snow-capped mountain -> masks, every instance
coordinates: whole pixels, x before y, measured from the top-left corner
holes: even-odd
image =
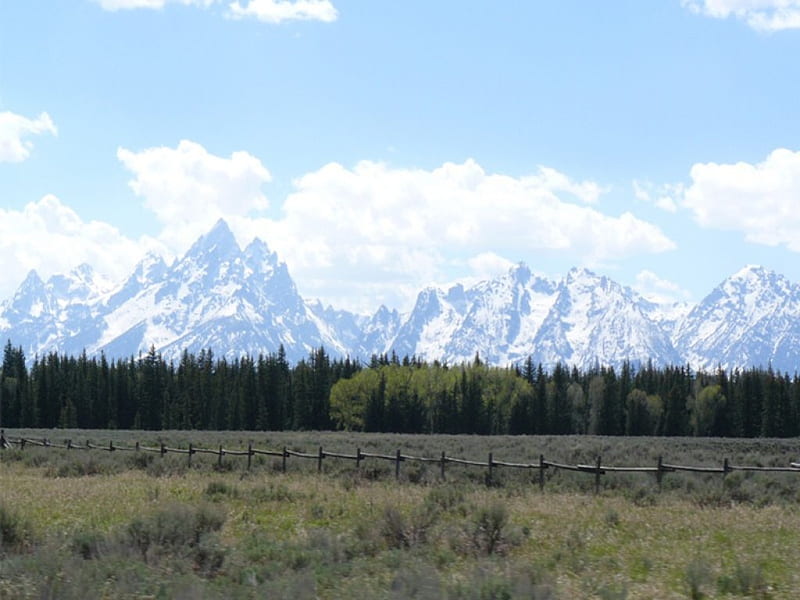
[[[135,356],[153,346],[167,359],[176,359],[185,349],[195,353],[209,347],[219,356],[237,357],[245,353],[275,352],[282,344],[289,360],[298,360],[322,345],[334,354],[346,353],[329,325],[318,317],[299,295],[284,263],[261,240],[255,240],[242,251],[226,223],[220,220],[211,231],[197,240],[185,255],[169,267],[156,256],[147,256],[124,283],[114,290],[98,284],[89,285],[92,275],[90,268],[81,266],[67,278],[53,278],[44,285],[35,273],[31,274],[3,310],[0,322],[0,334],[22,346],[28,357],[54,351],[79,354],[84,349],[90,354],[102,352],[111,357]]]
[[[552,307],[534,338],[532,355],[535,361],[551,366],[560,361],[586,368],[596,363],[618,365],[626,360],[635,365],[652,360],[658,364],[677,364],[681,359],[672,344],[666,331],[642,311],[639,296],[629,288],[625,288],[606,277],[600,277],[584,269],[572,269],[558,286]]]
[[[454,363],[470,360],[478,353],[482,359],[492,364],[506,364],[521,360],[531,353],[533,340],[554,300],[555,283],[534,275],[526,265],[518,264],[498,279],[481,282],[468,289],[456,284],[447,291],[429,287],[420,293],[414,308],[401,328],[390,348],[399,355],[414,355],[431,360],[436,359]]]
[[[372,355],[388,353],[454,363],[472,360],[476,353],[487,363],[502,365],[520,362],[529,357],[550,367],[557,362],[583,367],[652,361],[660,365],[689,363],[697,368],[771,366],[792,373],[800,366],[800,286],[762,267],[747,267],[724,281],[696,306],[660,304],[647,300],[634,291],[584,269],[573,269],[557,282],[536,275],[521,262],[501,276],[466,287],[460,284],[445,289],[430,287],[422,290],[408,315],[383,306],[373,315],[359,315],[302,299],[285,264],[258,238],[241,250],[225,221],[219,221],[211,231],[197,240],[187,253],[169,266],[157,255],[146,255],[126,280],[114,286],[85,265],[44,281],[32,271],[13,296],[0,306],[0,337],[22,347],[29,360],[53,351],[72,355],[104,353],[109,359],[136,356],[154,346],[166,359],[177,359],[185,349],[194,353],[210,347],[216,356],[235,357],[275,352],[282,345],[290,362],[299,361],[321,345],[332,355],[368,360]]]
[[[678,324],[673,335],[673,345],[681,349],[685,360],[699,368],[766,366],[770,364],[779,371],[795,372],[800,366],[800,287],[778,274],[758,266],[748,266],[724,281],[686,315]]]

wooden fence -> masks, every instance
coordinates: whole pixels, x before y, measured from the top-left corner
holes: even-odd
[[[545,483],[545,470],[550,469],[583,473],[594,476],[595,493],[599,493],[602,476],[608,473],[650,473],[654,475],[660,488],[664,474],[678,471],[698,473],[720,474],[724,477],[729,473],[737,471],[764,472],[787,472],[800,473],[800,462],[792,462],[786,467],[745,466],[730,464],[726,457],[721,466],[692,466],[667,463],[660,456],[654,466],[619,466],[603,465],[600,455],[593,464],[567,464],[548,460],[542,455],[534,462],[512,462],[494,459],[493,453],[489,452],[486,462],[446,456],[445,451],[438,457],[404,455],[399,448],[394,454],[385,454],[364,452],[357,448],[355,454],[326,451],[321,445],[316,452],[310,453],[291,450],[286,447],[276,450],[254,448],[251,442],[246,449],[238,450],[225,449],[220,445],[217,449],[197,447],[190,443],[188,448],[167,447],[163,442],[158,446],[146,446],[136,442],[134,446],[125,446],[109,441],[108,445],[93,444],[89,439],[83,444],[67,440],[60,444],[47,439],[17,438],[7,437],[0,430],[0,449],[31,446],[77,450],[88,450],[157,453],[162,457],[169,453],[186,455],[189,467],[195,454],[216,455],[217,465],[221,467],[225,456],[246,457],[248,471],[252,466],[253,456],[269,456],[281,458],[281,471],[286,472],[289,457],[317,461],[317,471],[322,471],[323,461],[328,458],[355,461],[356,468],[360,468],[362,462],[369,459],[393,462],[396,480],[400,477],[401,463],[408,462],[439,464],[441,480],[446,480],[446,467],[447,463],[486,469],[486,482],[491,485],[495,468],[525,469],[538,473],[538,485],[543,490]]]

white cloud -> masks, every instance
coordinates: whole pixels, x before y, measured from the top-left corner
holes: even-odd
[[[484,280],[498,277],[509,271],[515,264],[511,261],[491,251],[487,251],[472,257],[467,262],[475,277],[479,280]]]
[[[268,202],[261,189],[263,184],[271,180],[270,173],[257,158],[245,152],[233,152],[228,159],[210,154],[203,146],[183,139],[176,148],[156,147],[137,152],[122,148],[117,151],[118,158],[135,177],[129,183],[134,193],[144,199],[145,206],[152,211],[164,226],[162,240],[177,252],[184,250],[190,243],[209,228],[219,217],[243,216],[267,208]]]
[[[206,8],[217,2],[219,0],[95,0],[104,10],[111,11],[139,9],[151,9],[158,10],[162,9],[168,4],[177,4],[187,6],[196,6]]]
[[[31,135],[38,135],[48,133],[57,136],[57,129],[51,118],[46,112],[42,112],[36,119],[30,119],[7,111],[0,113],[0,162],[21,162],[29,157],[33,144],[24,137]]]
[[[330,0],[245,0],[244,4],[238,1],[227,3],[226,16],[235,19],[254,18],[259,21],[267,23],[276,24],[294,20],[310,20],[326,22],[333,22],[338,18],[338,12]],[[168,4],[188,6],[194,6],[206,9],[214,5],[223,4],[227,0],[93,0],[105,10],[110,11],[141,9],[161,10]]]
[[[525,181],[530,185],[544,188],[553,192],[566,192],[588,204],[593,204],[597,203],[601,195],[608,192],[608,188],[601,186],[594,181],[576,182],[571,180],[564,174],[550,167],[540,166],[537,175],[529,176],[525,177]]]
[[[668,280],[661,278],[650,270],[643,270],[636,275],[636,279],[633,288],[646,299],[658,303],[671,303],[688,301],[691,297],[690,293],[682,288],[677,284]]]
[[[419,289],[427,284],[496,276],[512,265],[504,256],[535,265],[543,254],[558,255],[580,264],[611,262],[634,254],[662,252],[675,246],[656,226],[628,214],[608,216],[582,200],[562,200],[560,191],[602,189],[591,182],[576,182],[555,170],[542,170],[526,178],[486,173],[474,160],[446,164],[432,170],[394,168],[367,160],[350,169],[333,162],[296,180],[277,220],[258,213],[268,205],[261,188],[271,175],[258,159],[242,151],[226,157],[215,156],[195,142],[182,141],[175,148],[157,147],[136,152],[120,147],[117,157],[133,175],[130,186],[163,226],[158,239],[130,240],[108,223],[86,222],[52,195],[17,211],[0,211],[0,264],[6,275],[2,281],[16,286],[28,270],[34,267],[44,275],[66,271],[85,261],[116,279],[126,276],[146,249],[179,255],[219,217],[225,217],[242,245],[259,236],[286,261],[304,297],[317,297],[337,307],[367,312],[381,304],[408,309]],[[6,298],[13,290],[0,290]]]
[[[349,307],[360,300],[373,307],[379,302],[407,306],[411,298],[399,295],[416,292],[422,285],[455,279],[468,274],[453,272],[453,264],[497,271],[500,255],[535,263],[540,253],[558,253],[584,265],[612,261],[636,254],[671,250],[675,245],[655,226],[628,213],[612,217],[584,204],[565,201],[553,190],[552,180],[562,181],[557,188],[593,189],[597,184],[572,182],[565,175],[516,177],[486,173],[473,159],[459,164],[447,163],[433,170],[398,169],[365,160],[351,169],[333,162],[296,180],[294,190],[283,204],[284,217],[279,221],[258,220],[233,222],[237,231],[262,237],[285,258],[305,294],[320,297],[335,304],[334,299],[345,300]]]
[[[800,252],[800,212],[797,207],[800,196],[800,153],[784,149],[776,149],[763,162],[756,164],[741,162],[734,164],[718,164],[714,163],[696,164],[691,168],[690,174],[692,181],[684,192],[681,204],[693,213],[695,221],[703,227],[744,232],[747,241],[772,246],[784,245],[795,252]]]
[[[293,20],[313,20],[325,22],[334,22],[339,15],[330,0],[246,0],[246,4],[242,5],[238,0],[229,4],[229,16],[236,19],[252,17],[260,21],[275,24]]]
[[[772,32],[782,30],[800,28],[800,0],[682,0],[682,4],[695,13],[715,18],[723,19],[733,17],[742,21],[755,30],[765,32]]]
[[[147,249],[158,250],[159,246],[153,239],[132,240],[121,234],[119,230],[109,224],[97,221],[84,221],[70,208],[53,195],[47,195],[38,201],[29,203],[21,210],[0,209],[0,270],[3,274],[0,280],[0,298],[4,299],[10,297],[30,270],[35,269],[44,280],[54,273],[64,273],[85,262],[90,264],[101,273],[117,280],[129,275],[132,268]]]
[[[683,194],[683,186],[680,184],[668,184],[657,186],[650,182],[634,180],[633,183],[634,193],[636,198],[641,201],[655,206],[667,212],[673,213],[677,212],[678,206],[676,200]]]

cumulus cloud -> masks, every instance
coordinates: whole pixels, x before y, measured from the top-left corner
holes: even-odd
[[[680,204],[692,212],[696,222],[703,227],[743,232],[747,241],[772,246],[784,245],[791,250],[800,252],[800,213],[797,200],[800,196],[800,152],[794,152],[787,149],[776,149],[765,160],[757,164],[742,162],[734,164],[701,163],[693,165],[690,172],[691,182],[685,190]]]
[[[48,134],[57,135],[57,129],[51,118],[46,112],[42,112],[38,117],[32,119],[7,111],[0,113],[0,162],[20,162],[28,158],[32,149],[33,145],[26,137],[32,135]]]
[[[337,10],[329,0],[248,0],[244,5],[237,0],[229,5],[229,16],[236,19],[251,17],[263,22],[276,24],[293,20],[313,20],[325,22],[334,22],[338,16]]]
[[[114,279],[120,279],[127,276],[146,250],[159,250],[159,244],[150,238],[134,240],[125,236],[115,227],[99,221],[85,221],[72,209],[64,204],[56,196],[48,195],[38,201],[30,203],[20,210],[0,209],[0,269],[4,275],[0,278],[0,298],[9,298],[30,270],[35,269],[44,280],[53,274],[66,272],[84,262],[90,264],[101,273]]]
[[[637,274],[633,288],[646,299],[658,303],[672,303],[688,301],[692,296],[689,292],[673,282],[660,277],[650,270],[642,270]]]
[[[261,185],[271,180],[271,176],[260,160],[245,152],[234,152],[227,158],[210,154],[202,145],[183,139],[176,148],[156,147],[136,152],[123,148],[118,148],[117,157],[134,176],[129,185],[136,195],[142,198],[146,206],[164,226],[162,238],[174,251],[180,251],[205,231],[220,217],[245,216],[268,207],[268,202]]]
[[[455,279],[455,266],[473,271],[508,267],[501,255],[534,264],[541,253],[558,253],[584,265],[618,260],[634,254],[661,252],[672,249],[674,244],[659,228],[628,213],[612,217],[581,201],[573,202],[562,199],[558,192],[566,188],[582,190],[601,189],[591,182],[576,182],[553,170],[522,178],[487,173],[474,160],[459,164],[447,163],[433,170],[392,168],[382,163],[363,161],[351,169],[333,162],[294,181],[294,190],[284,201],[281,221],[262,220],[235,224],[240,232],[246,227],[266,240],[285,258],[305,292],[332,301],[345,298],[350,304],[361,295],[359,286],[368,282],[371,295],[364,300],[407,305],[409,298],[398,298],[403,289],[414,294],[422,285]]]
[[[682,0],[682,4],[694,13],[721,19],[732,17],[739,19],[755,30],[765,32],[772,32],[782,30],[800,28],[800,0]]]

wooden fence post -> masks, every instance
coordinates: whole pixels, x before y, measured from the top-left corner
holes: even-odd
[[[287,459],[288,455],[286,446],[283,447],[282,460],[282,472],[286,474],[286,467]]]
[[[25,446],[25,442],[26,442],[25,438],[21,438],[21,441],[20,446],[21,450],[24,450]]]
[[[663,469],[662,465],[663,463],[663,457],[659,455],[658,459],[657,464],[656,478],[659,491],[660,493],[662,489]]]
[[[109,451],[112,452],[116,449],[115,448],[113,445],[113,440],[110,440],[109,443]]]
[[[446,480],[445,471],[446,458],[445,451],[442,451],[441,455],[441,459],[440,470],[441,480],[444,481]]]
[[[222,468],[222,461],[223,453],[224,453],[222,445],[219,446],[218,461],[218,468]]]
[[[317,462],[317,467],[318,473],[322,471],[322,463],[324,456],[323,447],[319,446]]]
[[[160,444],[160,455],[162,459],[165,456],[166,452],[166,447],[164,442],[162,441]]]
[[[595,480],[595,495],[599,494],[600,488],[601,464],[601,457],[599,454],[596,461]]]
[[[545,477],[544,473],[545,469],[545,463],[543,454],[540,454],[539,461],[539,483],[540,491],[544,492]]]
[[[68,439],[66,445],[66,446],[68,450],[72,449],[72,446],[71,439]]]
[[[722,481],[723,491],[725,488],[725,480],[727,475],[730,470],[728,459],[729,458],[724,458],[723,465]]]
[[[252,459],[253,453],[252,442],[249,442],[248,447],[247,469],[249,471],[251,468]]]
[[[360,463],[362,459],[361,451],[359,446],[356,452],[356,466],[357,472],[360,468]]]
[[[401,451],[399,448],[396,452],[395,471],[396,480],[399,480],[400,471]]]
[[[487,481],[487,485],[492,485],[493,477],[493,453],[489,451],[487,464],[488,466]]]
[[[137,452],[137,454],[140,450],[140,443],[138,440],[135,444],[135,452]]]
[[[191,442],[190,441],[189,445],[187,463],[189,468],[191,468],[192,460],[192,456],[194,452],[193,446]]]

